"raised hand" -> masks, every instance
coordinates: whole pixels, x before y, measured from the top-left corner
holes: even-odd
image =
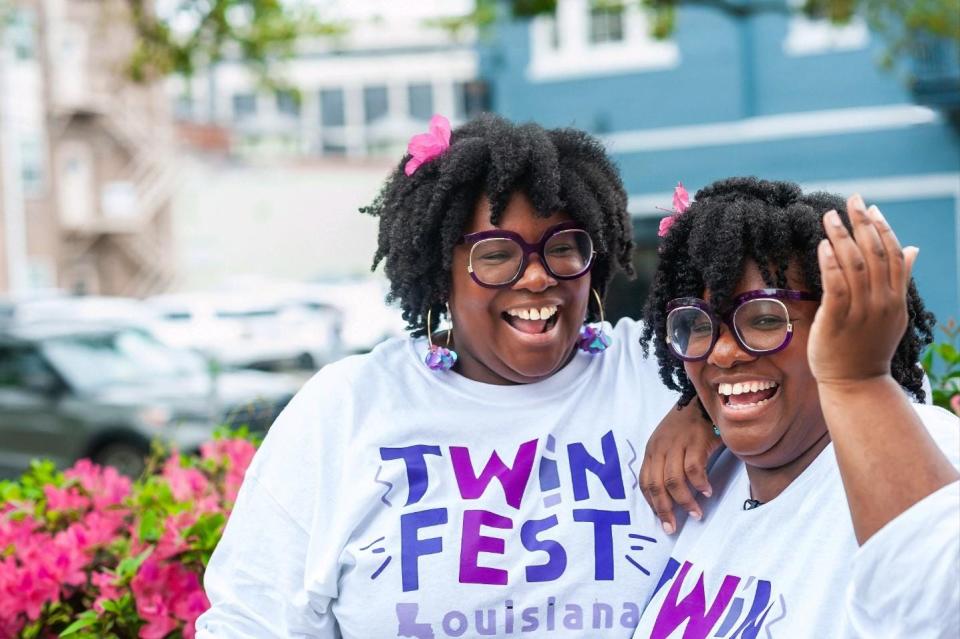
[[[808,356],[812,371],[819,384],[849,384],[889,375],[891,359],[906,329],[908,320],[906,298],[912,267],[918,251],[914,246],[902,250],[894,233],[876,206],[866,207],[861,197],[855,194],[847,200],[847,209],[853,229],[853,236],[848,232],[836,210],[826,213],[823,219],[827,237],[817,249],[823,288],[823,297],[812,327],[808,345]]]

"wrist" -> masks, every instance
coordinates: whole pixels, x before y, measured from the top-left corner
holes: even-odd
[[[817,386],[821,399],[831,396],[840,396],[848,398],[857,395],[868,395],[874,397],[878,394],[888,392],[892,389],[900,390],[900,386],[889,372],[857,379],[839,379],[817,380]]]

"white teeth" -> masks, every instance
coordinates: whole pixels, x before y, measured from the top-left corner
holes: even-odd
[[[512,309],[505,311],[508,315],[522,319],[529,320],[545,320],[551,318],[558,310],[558,306],[545,306],[537,308],[533,307],[525,309]]]
[[[771,381],[750,381],[752,382],[732,383],[722,383],[718,384],[718,393],[721,395],[737,395],[749,392],[755,392],[775,388],[777,384]],[[754,404],[745,404],[749,406]]]
[[[753,403],[739,404],[727,404],[726,408],[733,410],[742,410],[742,409],[765,405],[769,400],[765,399],[758,402]]]

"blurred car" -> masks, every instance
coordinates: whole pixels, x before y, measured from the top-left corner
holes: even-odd
[[[254,368],[263,370],[318,369],[341,355],[340,334],[342,320],[340,311],[332,305],[307,305],[273,296],[251,293],[182,293],[157,296],[146,300],[145,304],[158,315],[153,329],[158,338],[171,345],[192,348],[227,368]]]
[[[105,321],[64,321],[0,322],[0,473],[9,475],[23,471],[35,457],[49,458],[62,468],[85,456],[135,477],[142,471],[151,440],[157,439],[184,452],[192,452],[211,437],[217,424],[246,425],[252,430],[265,431],[297,390],[299,381],[283,375],[252,371],[214,373],[199,355],[161,343],[141,328]]]
[[[405,335],[405,323],[398,308],[388,305],[385,300],[389,285],[381,278],[371,277],[320,280],[309,283],[288,283],[275,286],[276,292],[287,300],[309,305],[329,306],[338,309],[342,315],[342,328],[340,332],[340,341],[344,354],[365,353],[387,338]]]

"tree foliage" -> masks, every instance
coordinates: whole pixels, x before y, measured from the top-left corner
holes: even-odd
[[[314,36],[337,36],[347,32],[348,25],[319,18],[314,1],[306,0],[125,0],[129,7],[138,40],[130,65],[131,76],[139,80],[175,73],[189,76],[198,68],[228,57],[249,65],[262,78],[266,78],[270,62],[291,56],[300,38]],[[801,11],[812,17],[826,18],[839,24],[847,22],[855,15],[865,16],[873,29],[889,37],[891,57],[903,54],[918,42],[934,37],[945,38],[960,42],[960,15],[956,0],[593,0],[597,6],[618,7],[633,3],[643,6],[651,17],[652,35],[661,38],[669,37],[677,26],[677,8],[693,6],[713,8],[737,19],[764,13],[788,13]],[[468,15],[436,18],[428,23],[455,33],[469,27],[483,28],[492,24],[505,8],[513,18],[525,18],[555,11],[558,0],[476,0],[473,10]]]
[[[345,32],[346,26],[338,22],[321,20],[314,3],[303,0],[126,0],[138,40],[129,65],[130,75],[138,82],[170,74],[191,75],[198,69],[228,57],[251,67],[261,78],[265,78],[271,62],[290,57],[301,38],[315,36],[336,36]]]

